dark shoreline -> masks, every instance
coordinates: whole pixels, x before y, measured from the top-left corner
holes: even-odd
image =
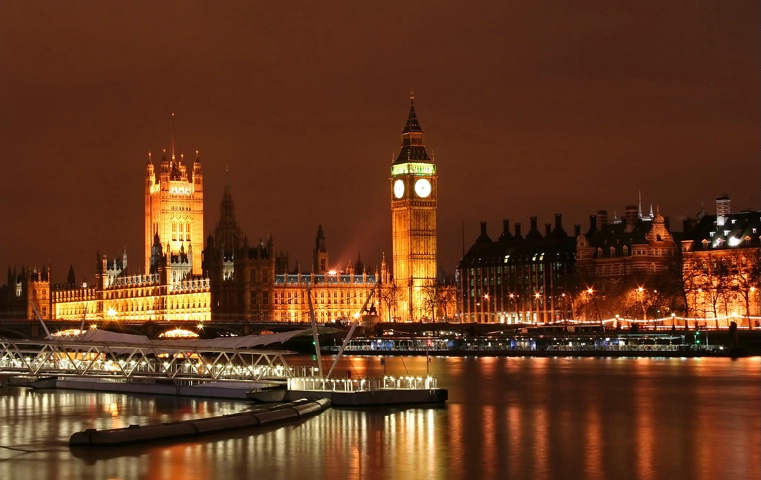
[[[757,357],[761,355],[744,352],[732,352],[728,351],[710,352],[688,351],[623,351],[617,352],[585,351],[504,351],[470,350],[434,351],[389,350],[385,351],[344,351],[343,356],[419,356],[442,357],[573,357],[608,358],[700,358],[704,357],[723,358],[740,358]],[[336,352],[331,351],[322,353],[326,355],[335,354]]]

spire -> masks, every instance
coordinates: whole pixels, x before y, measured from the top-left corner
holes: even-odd
[[[642,219],[643,216],[642,211],[642,204],[641,195],[641,191],[642,190],[638,191],[638,218]]]
[[[325,238],[323,230],[321,223],[318,228],[318,230],[316,238],[316,246],[315,248],[317,252],[327,252],[326,247]]]
[[[410,91],[410,107],[407,120],[404,128],[402,132],[402,146],[399,154],[393,164],[399,164],[413,162],[430,162],[432,161],[426,151],[423,135],[423,130],[416,115],[414,104],[414,92]]]
[[[240,247],[241,232],[235,216],[234,205],[231,193],[231,189],[228,169],[226,167],[224,191],[220,208],[220,214],[215,233],[215,241],[217,246],[223,249],[224,252],[231,254]]]
[[[416,116],[414,105],[414,93],[411,88],[410,95],[410,108],[407,121],[404,129],[402,133],[417,132],[423,132],[423,131]]]
[[[173,112],[171,115],[171,152],[172,160],[174,160],[175,156],[175,150],[174,129],[174,123],[175,115]]]

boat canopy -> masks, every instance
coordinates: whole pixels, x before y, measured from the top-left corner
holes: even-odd
[[[202,348],[229,349],[248,348],[285,342],[297,336],[312,335],[311,329],[302,329],[268,334],[213,338],[209,339],[187,339],[154,341],[143,335],[121,333],[98,329],[91,329],[80,335],[68,337],[55,337],[51,335],[46,338],[50,340],[55,340],[63,342],[90,343],[104,344],[108,343],[150,346],[157,346],[195,349]],[[337,330],[332,328],[325,328],[323,333],[329,333]]]

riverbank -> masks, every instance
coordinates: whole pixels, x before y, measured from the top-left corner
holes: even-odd
[[[383,330],[381,334],[358,336],[349,342],[344,353],[348,355],[415,355],[438,356],[531,356],[544,357],[561,356],[606,357],[732,357],[761,356],[761,331],[747,330],[732,333],[727,330],[685,330],[667,329],[631,331],[592,329],[585,331],[567,331],[561,326],[543,326],[518,329],[494,330],[494,325],[397,324],[397,328]],[[334,341],[332,345],[324,341],[323,350],[330,355],[339,351],[340,341]]]

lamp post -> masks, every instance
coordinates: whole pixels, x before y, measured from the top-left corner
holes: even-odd
[[[489,294],[487,293],[483,295],[485,307],[486,315],[486,323],[491,323],[491,316],[489,298]]]

